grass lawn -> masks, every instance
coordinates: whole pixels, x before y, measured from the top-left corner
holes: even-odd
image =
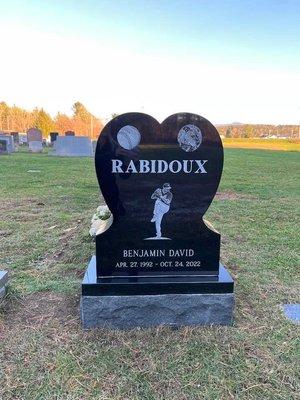
[[[285,319],[280,309],[280,304],[299,302],[299,259],[296,252],[299,247],[299,184],[298,180],[300,152],[225,149],[225,167],[219,192],[205,217],[222,233],[222,260],[236,279],[236,301],[235,322],[233,327],[189,328],[174,330],[163,328],[119,332],[102,330],[83,331],[80,325],[78,307],[81,280],[89,258],[94,252],[94,246],[88,235],[90,219],[95,209],[101,202],[92,159],[55,158],[46,154],[36,155],[22,152],[0,157],[1,184],[0,197],[1,218],[0,223],[0,268],[9,270],[11,283],[8,296],[0,304],[0,399],[45,400],[134,399],[210,399],[214,400],[241,399],[299,399],[300,387],[299,360],[300,348],[298,328]]]

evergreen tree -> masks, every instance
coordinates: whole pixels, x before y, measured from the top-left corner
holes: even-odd
[[[72,108],[73,112],[73,118],[72,118],[74,125],[74,130],[76,134],[88,136],[92,138],[97,138],[103,126],[100,120],[87,110],[87,108],[80,102],[75,102]]]
[[[245,125],[244,131],[243,133],[243,137],[245,138],[249,138],[253,137],[254,133],[253,126],[251,125]]]
[[[75,102],[72,108],[73,112],[73,116],[74,118],[78,118],[82,121],[88,123],[90,119],[91,114],[82,103],[78,102]]]
[[[53,132],[53,130],[55,126],[53,121],[50,115],[42,109],[40,109],[37,113],[36,120],[35,118],[34,126],[42,131],[43,137],[47,137],[52,130]]]
[[[232,128],[230,127],[228,128],[227,128],[225,136],[227,138],[231,138],[232,136]]]
[[[4,102],[0,102],[0,129],[1,131],[7,129],[9,129],[9,109],[8,105]]]

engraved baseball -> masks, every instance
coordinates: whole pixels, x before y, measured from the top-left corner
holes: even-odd
[[[136,147],[140,143],[141,137],[140,133],[136,127],[130,125],[126,125],[119,130],[117,134],[117,140],[121,147],[122,147],[127,150],[130,150]]]

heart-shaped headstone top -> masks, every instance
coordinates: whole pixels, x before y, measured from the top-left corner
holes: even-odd
[[[223,146],[217,130],[208,120],[195,114],[181,113],[170,116],[161,124],[150,115],[139,113],[127,113],[114,118],[103,129],[98,140],[95,156],[96,173],[102,194],[115,219],[109,230],[98,236],[96,240],[97,268],[98,276],[118,275],[136,275],[182,273],[187,270],[191,273],[204,274],[217,274],[219,263],[220,235],[207,227],[202,218],[212,201],[219,185],[223,166]]]

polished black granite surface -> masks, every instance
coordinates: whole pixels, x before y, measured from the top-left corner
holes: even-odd
[[[217,293],[233,293],[234,282],[226,268],[220,264],[217,276],[202,276],[192,275],[170,276],[150,276],[120,278],[122,277],[97,278],[96,261],[96,257],[92,256],[82,283],[82,296],[108,296],[139,295],[176,294],[194,294]]]
[[[146,274],[155,276],[174,275],[206,275],[217,276],[219,272],[220,242],[220,234],[210,225],[203,218],[215,195],[220,181],[223,167],[223,149],[220,137],[215,127],[206,119],[198,115],[187,113],[174,114],[161,123],[149,115],[140,113],[127,113],[112,119],[103,129],[98,140],[95,155],[95,168],[101,192],[114,217],[113,225],[105,232],[96,237],[97,277],[139,277]],[[156,279],[150,286],[159,284]],[[179,285],[175,281],[169,285]]]

